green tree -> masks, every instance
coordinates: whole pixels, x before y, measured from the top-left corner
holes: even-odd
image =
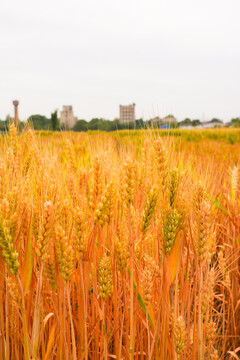
[[[29,122],[32,123],[33,126],[35,130],[50,130],[51,126],[51,120],[42,115],[38,114],[34,114],[36,115],[31,115],[28,119]]]
[[[181,126],[192,125],[191,119],[187,118],[185,118],[185,119],[179,122],[178,124]]]
[[[214,118],[209,122],[214,123],[223,123],[220,119]]]
[[[51,114],[51,120],[52,128],[55,132],[59,127],[59,121],[57,115],[57,110],[56,110],[52,113]]]
[[[11,121],[11,117],[10,114],[7,114],[5,120],[5,122],[7,122]]]
[[[240,118],[233,118],[232,120],[231,118],[231,123],[230,123],[232,127],[240,127]]]
[[[195,119],[193,120],[192,121],[192,126],[197,126],[201,124],[200,120],[199,119]]]
[[[73,127],[72,130],[78,132],[83,131],[87,131],[88,129],[88,124],[85,120],[81,119],[82,120],[78,120]]]

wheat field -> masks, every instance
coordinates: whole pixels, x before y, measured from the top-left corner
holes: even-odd
[[[156,130],[128,132],[75,134],[66,132],[53,134],[35,133],[29,126],[20,135],[12,123],[9,132],[0,138],[0,360],[72,359],[142,359],[193,359],[239,359],[240,341],[239,239],[240,221],[240,171],[239,164],[240,144],[227,141],[230,134],[221,129],[221,139],[208,138],[203,131],[197,141],[184,135],[164,136]]]

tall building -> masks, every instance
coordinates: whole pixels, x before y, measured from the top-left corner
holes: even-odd
[[[63,110],[60,113],[60,124],[67,126],[67,127],[72,128],[75,124],[78,119],[76,118],[78,117],[74,117],[72,106],[63,106]]]
[[[132,105],[128,105],[126,106],[120,105],[120,122],[122,123],[135,122],[135,104],[133,103]]]

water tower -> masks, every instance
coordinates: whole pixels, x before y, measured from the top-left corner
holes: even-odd
[[[18,100],[14,100],[13,102],[14,108],[14,115],[15,125],[18,126],[19,119],[18,118],[18,108],[19,102]]]

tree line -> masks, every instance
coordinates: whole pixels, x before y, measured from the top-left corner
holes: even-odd
[[[32,125],[35,130],[49,130],[53,131],[68,130],[72,130],[78,132],[85,132],[90,130],[111,131],[126,129],[143,129],[155,126],[159,127],[159,123],[155,124],[152,123],[152,119],[145,121],[142,119],[138,119],[134,122],[126,123],[120,123],[119,119],[114,119],[113,121],[102,118],[93,118],[89,122],[83,119],[79,119],[71,129],[67,128],[62,124],[60,124],[59,118],[58,118],[57,110],[52,113],[50,118],[47,118],[46,116],[38,114],[33,115],[28,118],[28,122]],[[201,121],[198,119],[194,119],[187,118],[177,123],[169,124],[169,128],[176,128],[184,126],[186,127],[190,126],[195,127],[201,125]],[[223,125],[231,127],[240,127],[240,117],[234,118],[228,123]],[[14,120],[8,116],[5,121],[0,121],[0,131],[4,131],[8,129],[8,125],[9,121]],[[219,125],[223,123],[220,119],[214,118],[210,121]],[[20,120],[19,125],[20,130],[24,129],[26,122],[21,122]]]

